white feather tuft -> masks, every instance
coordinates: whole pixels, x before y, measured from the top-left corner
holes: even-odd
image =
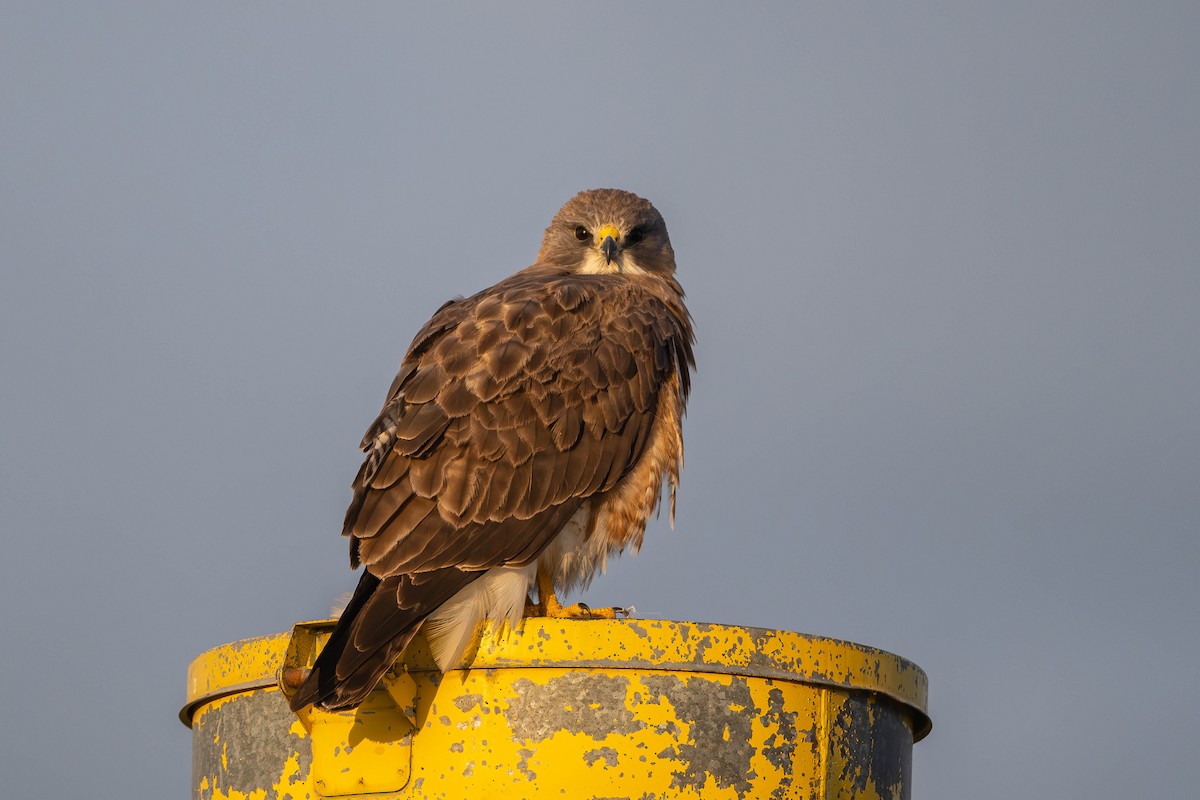
[[[474,639],[479,623],[486,619],[492,620],[494,631],[498,632],[505,623],[515,627],[521,620],[527,595],[535,573],[535,564],[523,568],[500,567],[491,569],[459,592],[429,616],[423,628],[434,659],[441,671],[446,672],[459,666],[463,656]]]
[[[330,607],[330,619],[337,619],[341,617],[353,596],[353,591],[348,591],[337,596]]]

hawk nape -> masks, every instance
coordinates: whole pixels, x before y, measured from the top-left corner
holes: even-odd
[[[561,607],[554,594],[586,586],[610,554],[640,547],[648,517],[657,507],[664,478],[670,483],[671,521],[682,458],[681,420],[689,389],[693,334],[664,220],[648,201],[622,190],[585,190],[565,204],[546,229],[536,263],[476,295],[445,304],[416,335],[389,390],[383,409],[362,440],[366,458],[355,480],[343,534],[349,537],[351,567],[365,567],[355,592],[309,675],[289,701],[295,710],[311,702],[329,711],[354,707],[368,695],[423,625],[436,663],[444,671],[457,666],[480,620],[520,622],[531,587],[538,587],[538,613],[571,616],[583,609]]]

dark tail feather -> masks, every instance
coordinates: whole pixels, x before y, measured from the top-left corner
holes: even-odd
[[[339,680],[337,666],[344,660],[345,652],[352,638],[354,623],[368,602],[373,597],[381,582],[379,578],[364,570],[353,595],[343,612],[328,641],[317,658],[309,675],[289,701],[291,708],[295,711],[310,703],[327,710],[338,710],[358,705],[367,696],[411,639],[417,626],[407,635],[399,638],[399,646],[394,653],[380,653],[380,658],[363,661],[356,672]],[[351,681],[354,687],[352,692],[346,681]]]
[[[412,576],[395,576],[381,580],[365,569],[351,599],[305,681],[291,698],[289,703],[294,712],[311,703],[324,710],[335,711],[356,707],[369,695],[409,644],[427,615],[478,575],[451,568]]]
[[[400,636],[390,641],[384,648],[362,663],[356,670],[343,678],[335,677],[335,662],[326,671],[328,678],[317,677],[315,706],[327,711],[337,711],[355,708],[375,689],[385,673],[389,670],[411,641],[420,627],[419,621]],[[304,706],[303,701],[299,706],[293,705],[293,709]],[[314,675],[317,671],[318,665],[314,665]]]

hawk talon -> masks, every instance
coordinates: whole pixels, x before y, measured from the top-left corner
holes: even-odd
[[[579,603],[565,607],[561,605],[554,590],[553,579],[539,568],[536,574],[538,594],[538,602],[526,601],[526,616],[541,616],[549,618],[584,619],[615,619],[619,616],[628,618],[633,611],[633,607],[609,607],[594,609],[584,603]]]

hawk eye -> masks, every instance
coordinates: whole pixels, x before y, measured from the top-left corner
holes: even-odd
[[[625,245],[628,246],[636,245],[644,239],[644,231],[640,228],[632,228],[625,237]]]
[[[575,238],[580,241],[590,241],[591,235],[589,231],[583,226],[577,226],[574,231]]]

